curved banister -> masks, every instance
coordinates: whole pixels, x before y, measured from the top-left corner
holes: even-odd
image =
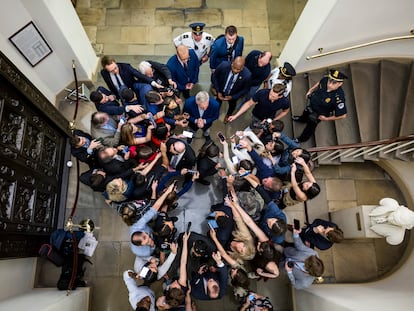
[[[408,136],[404,136],[387,139],[382,140],[365,142],[350,144],[346,144],[333,146],[315,147],[308,148],[306,149],[310,152],[317,152],[332,151],[348,149],[357,148],[369,147],[382,145],[386,145],[391,144],[396,142],[409,141],[414,140],[414,135],[406,135]]]
[[[306,57],[306,60],[309,60],[326,56],[343,52],[351,50],[365,47],[377,44],[393,41],[409,39],[414,39],[414,30],[411,30],[411,35],[401,36],[386,38],[369,42],[352,46],[345,48],[335,50],[328,52],[313,55],[309,56]],[[323,48],[319,48],[319,51],[323,51]]]

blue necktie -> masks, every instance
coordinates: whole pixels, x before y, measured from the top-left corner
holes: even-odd
[[[227,83],[223,92],[223,93],[226,97],[230,92],[233,84],[234,75],[231,71],[230,76],[230,77],[227,82]]]

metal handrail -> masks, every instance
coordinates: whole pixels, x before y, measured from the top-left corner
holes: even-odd
[[[317,147],[307,148],[307,149],[312,155],[312,160],[324,160],[329,159],[333,160],[342,157],[351,157],[356,158],[365,155],[369,156],[380,152],[384,152],[384,154],[394,151],[398,149],[402,149],[414,143],[414,135],[409,135],[395,138],[374,141],[357,143],[353,144],[346,144],[334,146]],[[402,154],[408,153],[414,149],[409,149],[409,151],[405,150],[400,152]]]
[[[328,52],[313,55],[309,56],[306,57],[306,60],[309,60],[334,54],[343,52],[351,50],[365,47],[369,46],[386,42],[401,40],[410,39],[414,39],[414,30],[410,30],[411,35],[401,36],[386,38],[369,42],[352,46],[345,48],[335,50]],[[317,49],[321,52],[323,51],[323,48],[321,48]]]

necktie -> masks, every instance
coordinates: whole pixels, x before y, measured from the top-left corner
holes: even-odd
[[[229,94],[231,90],[233,83],[234,75],[231,71],[230,73],[230,76],[228,80],[227,81],[226,85],[223,92],[225,96]]]
[[[171,160],[170,166],[175,169],[178,162],[178,156],[176,155],[174,155]]]
[[[120,89],[123,84],[122,83],[118,74],[115,74],[115,77],[118,85],[118,89]]]
[[[187,63],[183,63],[183,66],[186,73],[188,73],[188,64]]]

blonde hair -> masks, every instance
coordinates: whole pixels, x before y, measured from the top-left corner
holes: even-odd
[[[122,179],[122,184],[120,187],[115,181],[118,179],[113,180],[107,184],[106,189],[109,199],[115,202],[121,202],[126,200],[127,198],[124,194],[124,193],[127,189],[127,183],[123,180]]]
[[[243,261],[252,260],[256,253],[256,246],[253,238],[249,230],[245,224],[242,220],[236,220],[236,229],[232,233],[234,240],[239,242],[243,242],[245,246],[244,251],[241,253],[233,251],[230,251],[229,254],[232,258],[241,263]]]

